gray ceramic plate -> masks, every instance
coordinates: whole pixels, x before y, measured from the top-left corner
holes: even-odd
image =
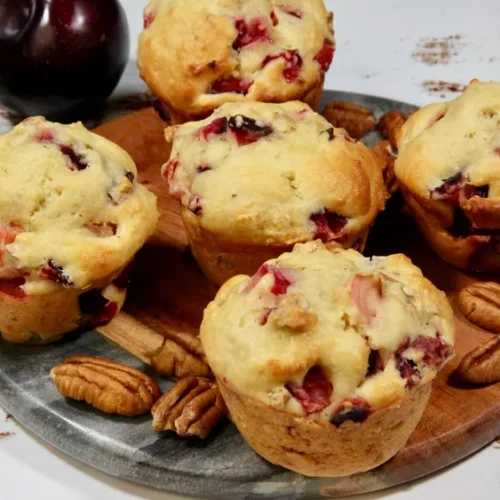
[[[64,399],[56,391],[48,376],[51,367],[61,362],[66,356],[76,353],[106,357],[144,369],[140,362],[92,331],[83,334],[73,335],[54,345],[27,347],[11,345],[0,340],[0,404],[20,422],[37,435],[60,450],[77,459],[104,472],[135,482],[181,494],[203,497],[232,499],[255,498],[314,498],[320,496],[324,483],[317,479],[304,477],[272,465],[262,459],[249,448],[231,423],[224,423],[205,441],[194,438],[180,438],[171,432],[160,436],[152,432],[150,416],[131,419],[103,415],[85,404]],[[335,99],[350,101],[365,105],[375,111],[378,116],[391,109],[397,109],[408,112],[415,108],[411,105],[372,96],[328,91],[324,98],[325,102]],[[112,117],[128,112],[138,104],[149,102],[142,92],[136,102],[133,98],[125,100],[126,107],[111,102]],[[329,491],[343,492],[344,480],[328,480]],[[373,132],[365,139],[371,144],[378,140],[377,134]],[[172,384],[168,380],[162,379],[158,381],[164,390]]]

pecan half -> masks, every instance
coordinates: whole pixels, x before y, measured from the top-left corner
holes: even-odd
[[[476,325],[487,330],[498,333],[500,332],[500,284],[493,282],[478,282],[462,289],[459,294],[458,302],[460,310],[467,319]]]
[[[394,172],[395,157],[392,152],[392,148],[389,141],[385,140],[379,142],[373,146],[372,150],[378,158],[382,172],[385,186],[389,194],[391,194],[398,190],[398,187]]]
[[[458,373],[463,380],[475,384],[486,384],[500,381],[500,336],[497,336],[489,341],[477,347],[464,356],[457,370]]]
[[[383,136],[390,141],[391,145],[396,150],[399,137],[400,132],[402,127],[408,118],[406,114],[400,111],[393,110],[386,113],[380,118],[378,123],[378,127]]]
[[[365,107],[352,103],[341,101],[332,101],[325,106],[322,114],[333,126],[345,129],[353,139],[359,139],[375,128],[376,124],[376,119],[372,111]]]
[[[86,402],[105,413],[116,414],[124,416],[136,416],[146,413],[160,396],[161,392],[155,381],[141,371],[107,359],[85,356],[70,356],[61,364],[51,369],[50,376],[59,392],[67,397]]]
[[[208,379],[200,377],[187,377],[180,380],[156,402],[152,409],[153,421],[153,430],[157,432],[173,431],[182,436],[198,436],[204,439],[215,426],[227,413],[226,407],[216,383]]]

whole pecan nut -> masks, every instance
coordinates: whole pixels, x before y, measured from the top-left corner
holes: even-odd
[[[227,413],[226,407],[216,383],[211,380],[200,377],[187,377],[180,380],[156,402],[152,409],[153,421],[153,430],[157,432],[173,431],[182,436],[198,436],[204,439],[215,426]]]
[[[341,101],[332,101],[326,105],[323,111],[323,115],[333,126],[345,129],[352,138],[359,139],[375,128],[376,124],[376,119],[372,111],[365,107],[352,103]]]
[[[458,301],[459,307],[463,315],[471,322],[480,327],[496,333],[500,333],[500,284],[493,282],[480,282],[468,286],[462,289],[459,294]]]
[[[59,392],[67,397],[85,402],[106,413],[128,416],[136,416],[146,413],[160,396],[161,392],[155,381],[141,371],[107,359],[87,356],[70,356],[63,363],[51,369],[50,376]]]
[[[380,118],[378,123],[378,127],[384,138],[388,139],[394,149],[398,149],[398,141],[400,132],[402,127],[408,118],[406,114],[400,111],[393,110],[386,113]]]
[[[486,384],[500,381],[500,336],[497,336],[489,341],[477,347],[467,354],[462,360],[458,368],[458,373],[462,379],[468,382],[476,384]]]

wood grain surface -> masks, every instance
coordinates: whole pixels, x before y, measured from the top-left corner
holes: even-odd
[[[495,439],[500,433],[500,384],[485,386],[472,386],[462,383],[453,373],[463,355],[493,335],[470,324],[459,312],[457,306],[457,292],[465,285],[475,281],[499,279],[492,276],[461,272],[438,259],[419,234],[411,220],[399,212],[400,204],[397,198],[392,201],[370,235],[367,253],[382,255],[401,252],[409,256],[438,287],[446,292],[455,310],[457,329],[456,356],[437,377],[429,404],[420,423],[403,450],[386,464],[370,472],[345,478],[320,480],[322,495],[337,496],[376,490],[409,481],[436,471],[469,455]],[[146,325],[159,332],[166,328],[181,328],[197,333],[204,307],[215,296],[216,288],[202,274],[189,252],[177,202],[168,196],[166,183],[160,177],[160,167],[168,159],[169,149],[163,137],[164,124],[150,107],[99,127],[96,132],[112,140],[128,151],[137,164],[140,181],[157,195],[161,216],[157,231],[138,256],[125,310]]]

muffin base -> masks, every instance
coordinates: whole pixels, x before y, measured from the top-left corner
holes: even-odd
[[[217,285],[221,285],[234,276],[242,274],[253,275],[263,263],[293,249],[294,244],[286,245],[254,245],[234,243],[223,239],[211,232],[200,227],[198,217],[186,208],[182,207],[181,212],[182,218],[191,250],[198,264],[205,275],[211,282]],[[362,252],[366,242],[368,231],[361,235],[348,235],[345,241],[332,240],[332,244],[340,244],[346,248],[352,247]]]
[[[402,400],[399,405],[375,411],[362,423],[346,421],[339,428],[328,422],[316,421],[276,409],[248,396],[241,395],[222,378],[217,377],[220,390],[231,415],[232,420],[249,445],[262,457],[275,464],[308,476],[327,477],[341,477],[373,469],[393,457],[405,444],[421,418],[431,393],[431,383],[425,384],[411,391],[406,399]]]
[[[406,205],[412,217],[429,244],[441,259],[459,268],[475,271],[486,272],[500,272],[500,241],[492,241],[489,237],[480,235],[472,235],[465,237],[456,237],[449,233],[432,214],[425,210],[411,194],[403,190]]]
[[[28,295],[22,298],[15,297],[4,293],[0,293],[0,335],[9,342],[23,344],[38,344],[54,342],[59,339],[62,335],[78,328],[89,327],[93,326],[93,317],[81,313],[78,299],[80,295],[91,290],[91,288],[83,290],[67,288],[55,292],[41,295]],[[101,289],[101,295],[117,304],[116,314],[123,305],[127,290],[111,284]]]

